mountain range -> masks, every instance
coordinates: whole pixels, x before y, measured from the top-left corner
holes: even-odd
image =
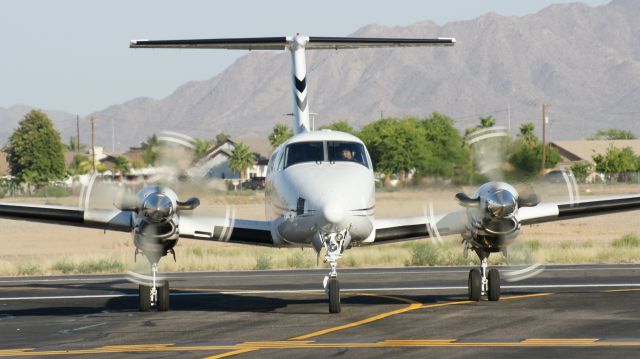
[[[534,14],[518,17],[489,13],[472,20],[453,22],[440,26],[428,20],[406,26],[390,27],[372,24],[358,30],[351,36],[374,37],[456,37],[455,47],[434,48],[342,50],[338,51],[307,51],[309,106],[316,115],[316,126],[344,119],[357,128],[381,117],[427,116],[434,111],[450,115],[460,129],[476,125],[480,116],[492,115],[500,125],[511,126],[511,132],[516,134],[519,124],[532,121],[540,128],[542,103],[550,104],[548,136],[553,140],[584,138],[599,129],[612,127],[630,130],[640,137],[640,20],[640,0],[615,0],[606,5],[594,7],[579,3],[552,5]],[[219,132],[227,132],[235,137],[266,136],[277,122],[291,122],[285,114],[291,111],[290,58],[287,52],[266,52],[254,51],[240,58],[220,74],[208,80],[187,82],[164,99],[137,98],[93,113],[97,118],[97,142],[110,149],[113,122],[117,150],[138,144],[155,131],[169,130],[211,139]],[[20,105],[0,110],[0,140],[4,142],[28,107]],[[48,112],[66,139],[75,133],[75,115],[58,111]],[[85,144],[89,138],[85,123],[82,137]]]

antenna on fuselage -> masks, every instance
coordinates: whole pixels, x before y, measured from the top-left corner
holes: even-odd
[[[129,48],[193,48],[247,50],[289,50],[292,58],[292,82],[294,123],[293,128],[295,134],[306,132],[311,130],[309,114],[305,50],[324,49],[346,49],[388,47],[448,46],[453,46],[457,40],[453,38],[436,38],[432,39],[416,38],[369,38],[347,37],[308,37],[299,34],[289,37],[230,38],[222,39],[165,40],[132,40]]]

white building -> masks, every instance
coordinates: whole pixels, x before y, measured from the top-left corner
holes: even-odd
[[[233,171],[229,166],[229,159],[236,145],[235,141],[227,140],[226,141],[210,149],[204,157],[197,162],[193,168],[189,171],[191,176],[198,177],[204,177],[210,179],[240,179],[240,173]],[[261,177],[265,177],[266,175],[268,161],[269,160],[254,152],[255,159],[254,166],[248,169],[248,176],[245,178]]]

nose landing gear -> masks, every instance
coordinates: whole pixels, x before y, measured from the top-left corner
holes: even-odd
[[[340,287],[337,275],[337,262],[345,248],[347,247],[350,241],[350,235],[348,229],[337,233],[318,234],[316,237],[316,243],[319,238],[322,242],[322,247],[318,246],[317,252],[323,247],[327,250],[324,259],[324,263],[329,263],[331,267],[329,274],[324,277],[323,284],[326,293],[328,297],[330,313],[340,313],[341,309]]]

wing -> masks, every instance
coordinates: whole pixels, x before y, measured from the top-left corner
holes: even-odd
[[[133,212],[114,209],[99,209],[83,210],[79,208],[63,206],[4,203],[0,203],[0,218],[4,218],[62,225],[127,232],[131,232],[134,228],[134,217]],[[270,222],[238,219],[232,220],[219,217],[213,217],[193,216],[189,214],[181,214],[179,221],[179,234],[181,238],[219,241],[267,246],[274,246],[270,229]]]
[[[271,221],[263,221],[238,219],[232,220],[227,218],[181,215],[179,223],[179,232],[181,238],[186,238],[202,240],[208,240],[234,243],[266,246],[275,246],[271,233]]]
[[[457,234],[461,234],[466,231],[469,220],[465,210],[459,210],[430,218],[426,216],[379,219],[375,221],[376,232],[374,241],[366,244],[378,244]],[[522,225],[548,222],[628,211],[635,210],[640,210],[640,196],[636,195],[587,199],[577,202],[541,203],[533,207],[522,207],[518,209],[518,219]]]
[[[442,236],[462,233],[468,220],[464,210],[459,210],[430,218],[427,216],[405,217],[381,219],[376,219],[375,224],[375,239],[371,244],[380,244],[431,237],[432,236]]]
[[[627,196],[611,197],[595,199],[588,199],[575,202],[551,203],[541,203],[534,207],[524,207],[519,209],[519,216],[521,224],[529,224],[540,223],[606,214],[640,209],[640,196],[636,195]]]
[[[5,218],[66,225],[127,232],[131,231],[133,227],[133,216],[131,212],[118,210],[100,209],[83,210],[78,208],[62,206],[22,204],[10,203],[0,203],[0,218]]]

